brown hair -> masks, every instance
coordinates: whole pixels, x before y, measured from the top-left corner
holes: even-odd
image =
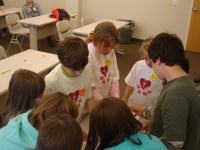
[[[57,45],[57,54],[60,61],[64,66],[64,67],[72,69],[77,70],[83,69],[88,63],[88,56],[89,54],[87,44],[81,39],[77,37],[68,37],[70,38],[66,38]]]
[[[126,104],[126,103],[118,98],[110,97],[106,97],[108,98],[105,98],[96,105],[93,109],[90,115],[89,131],[87,143],[86,148],[86,150],[93,150],[97,147],[98,150],[101,150],[112,146],[117,145],[122,142],[125,137],[130,138],[128,137],[134,134],[135,134],[140,130],[142,126],[140,122],[135,119],[135,118]]]
[[[83,138],[82,130],[77,121],[72,117],[66,114],[56,114],[47,118],[43,123],[40,128],[38,137],[37,142],[37,150],[66,150],[64,149],[71,150],[80,150],[82,146]]]
[[[154,36],[149,36],[151,37],[146,38],[143,42],[139,50],[139,52],[141,56],[142,58],[143,56],[143,52],[144,50],[148,52],[148,49],[151,42],[154,38]]]
[[[29,116],[30,123],[38,130],[45,119],[50,116],[57,113],[64,113],[69,115],[75,118],[77,118],[78,114],[78,109],[77,105],[70,97],[66,95],[61,92],[53,92],[53,93],[43,96],[42,98],[36,99],[34,107],[30,115]]]
[[[33,107],[33,100],[34,100],[39,97],[42,96],[43,93],[45,88],[45,84],[44,80],[41,76],[36,73],[29,70],[21,69],[14,72],[9,83],[8,91],[8,95],[6,103],[6,111],[4,114],[4,119],[2,123],[2,124],[6,125],[9,120],[9,119],[14,117],[17,116],[17,115],[27,111]]]
[[[120,39],[119,41],[119,32],[116,28],[114,24],[111,22],[104,22],[100,23],[95,27],[93,37],[93,41],[92,39],[94,46],[98,46],[99,43],[103,43],[103,42],[107,45],[109,45],[109,40],[113,39],[114,41],[115,39],[116,43],[119,43]],[[92,42],[91,41],[91,39],[88,38],[86,43]]]
[[[156,60],[160,59],[161,62],[168,66],[179,65],[182,63],[184,58],[185,58],[185,54],[184,49],[182,42],[178,36],[174,34],[164,33],[160,33],[154,38],[149,46],[149,48],[148,53],[150,58],[155,64]]]

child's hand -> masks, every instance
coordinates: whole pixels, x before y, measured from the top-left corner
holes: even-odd
[[[87,142],[87,138],[88,136],[86,132],[82,130],[83,136],[83,141],[86,142]]]
[[[148,131],[150,126],[150,122],[148,121],[146,122],[141,122],[142,126],[142,130],[147,131]]]
[[[132,105],[131,107],[130,105],[130,110],[133,111],[138,115],[142,116],[143,112],[145,107],[144,107],[137,105]]]

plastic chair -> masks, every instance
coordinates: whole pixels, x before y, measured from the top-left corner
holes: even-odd
[[[21,44],[23,40],[25,35],[29,34],[29,30],[28,28],[24,28],[20,23],[16,22],[21,19],[19,17],[17,14],[11,14],[6,16],[6,21],[10,34],[13,34],[12,38],[9,44],[7,51],[8,53],[11,43],[16,44],[18,44],[21,50],[22,51],[23,51],[21,47]],[[21,42],[18,41],[18,37],[21,36],[22,36]]]
[[[1,46],[0,47],[0,60],[1,60],[7,57],[7,55],[4,48]]]
[[[85,17],[87,18],[82,18],[81,21],[81,25],[84,26],[92,23],[95,22],[95,19],[91,17]]]
[[[62,41],[65,39],[63,38],[72,37],[78,37],[85,41],[86,41],[86,38],[79,36],[74,35],[70,27],[70,22],[67,20],[63,20],[58,22],[57,21],[56,26],[59,38],[60,41]]]

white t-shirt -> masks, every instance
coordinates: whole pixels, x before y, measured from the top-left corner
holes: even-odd
[[[92,90],[90,82],[91,78],[91,72],[89,68],[87,67],[85,67],[85,68],[81,75],[77,77],[69,78],[64,75],[61,69],[61,64],[58,64],[45,78],[46,87],[45,90],[45,94],[51,93],[51,92],[55,91],[59,91],[71,97],[77,104],[79,108],[79,116],[78,114],[77,121],[80,122],[81,120],[81,118],[85,104],[86,100],[92,97]],[[86,92],[84,96],[79,95],[79,91],[84,88],[86,89]]]
[[[145,61],[144,60],[140,60],[134,64],[131,70],[125,79],[125,81],[129,86],[134,87],[134,89],[133,93],[129,96],[128,103],[131,104],[135,104],[143,106],[151,106],[156,104],[157,99],[160,94],[162,87],[162,80],[159,79],[154,72],[152,68],[148,67]]]
[[[89,60],[88,67],[90,68],[93,75],[92,74],[92,79],[91,81],[92,87],[95,87],[95,90],[103,97],[105,97],[109,95],[109,92],[111,87],[111,83],[119,80],[119,71],[117,65],[116,56],[114,51],[112,50],[109,54],[105,55],[100,54],[94,46],[92,42],[88,44],[89,54]]]

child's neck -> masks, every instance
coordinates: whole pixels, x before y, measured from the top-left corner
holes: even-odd
[[[69,78],[73,78],[75,76],[71,76],[70,74],[67,73],[69,72],[65,71],[66,70],[62,67],[64,66],[61,66],[61,70],[64,75]]]

